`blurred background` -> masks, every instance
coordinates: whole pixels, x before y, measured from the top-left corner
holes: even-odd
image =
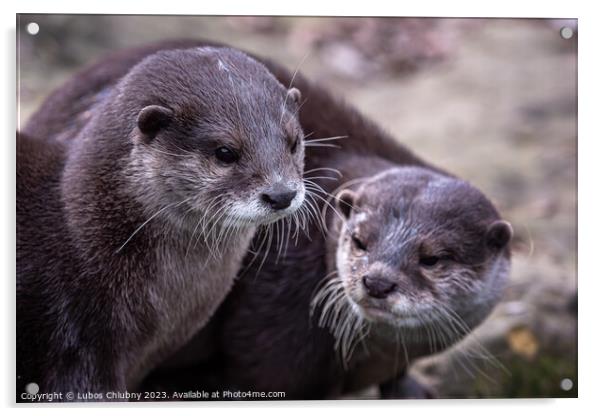
[[[18,61],[19,125],[23,124],[51,90],[59,86],[76,71],[108,51],[162,39],[188,37],[220,41],[274,60],[293,70],[300,64],[303,74],[344,98],[422,157],[473,183],[494,201],[504,217],[514,224],[512,279],[503,300],[490,317],[468,339],[444,353],[418,361],[410,371],[444,398],[501,397],[577,397],[577,20],[495,19],[254,17],[39,15],[18,15]],[[376,387],[352,397],[377,397]],[[28,25],[34,21],[39,27],[36,35],[28,33]]]

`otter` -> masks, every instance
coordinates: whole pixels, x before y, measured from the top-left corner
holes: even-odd
[[[96,393],[134,389],[147,372],[182,345],[207,322],[230,289],[256,227],[295,215],[305,198],[303,176],[303,132],[296,117],[301,93],[295,88],[287,89],[261,64],[242,52],[227,48],[204,47],[154,52],[140,61],[89,106],[89,117],[74,130],[65,125],[73,138],[62,143],[40,129],[35,140],[30,133],[17,138],[17,393],[28,383],[38,383],[41,392],[55,392]]]
[[[298,114],[303,128],[312,135],[306,142],[305,176],[308,187],[320,192],[318,211],[326,210],[331,229],[326,239],[317,220],[306,233],[291,237],[286,252],[278,242],[263,246],[263,236],[256,236],[233,290],[210,322],[178,356],[191,355],[177,364],[185,367],[159,370],[145,380],[143,389],[182,390],[199,388],[268,390],[285,391],[288,399],[333,397],[372,384],[380,384],[382,397],[406,397],[426,394],[404,374],[412,358],[444,348],[463,336],[469,328],[469,324],[451,324],[436,338],[415,328],[416,337],[403,337],[411,319],[396,325],[395,305],[400,306],[398,289],[415,283],[417,273],[394,273],[387,261],[375,260],[373,273],[360,275],[358,265],[342,262],[343,273],[323,278],[331,271],[337,271],[338,239],[331,234],[338,229],[339,235],[358,219],[365,200],[376,206],[389,206],[396,214],[380,211],[384,216],[371,218],[371,223],[393,230],[401,228],[403,207],[422,206],[439,215],[451,199],[456,205],[469,208],[467,213],[458,212],[456,228],[441,236],[434,233],[431,244],[442,243],[462,235],[475,239],[457,248],[471,260],[483,255],[487,262],[483,265],[472,263],[465,265],[466,277],[476,282],[488,280],[492,283],[481,295],[482,304],[472,317],[463,316],[473,327],[486,316],[506,278],[509,258],[510,225],[502,221],[490,202],[473,187],[421,159],[351,107],[334,98],[321,86],[310,82],[300,74],[294,75],[277,63],[261,60],[282,83],[300,89],[306,98]],[[176,40],[118,52],[94,64],[72,80],[70,88],[56,93],[53,102],[69,114],[84,114],[89,102],[118,80],[130,66],[157,50],[207,45],[211,43],[195,40]],[[67,121],[60,115],[42,109],[32,120],[31,128],[64,128]],[[349,303],[340,307],[345,313],[334,319],[326,295],[336,287],[337,295]],[[356,334],[349,325],[353,323],[364,331],[360,347],[352,348],[358,337],[345,338],[337,330],[347,325],[350,334]],[[337,215],[329,206],[328,197],[348,181],[358,181],[340,194]],[[417,256],[416,252],[394,244],[388,247],[392,263],[402,261],[402,254]],[[390,199],[387,193],[369,193],[370,187],[387,191],[389,181],[398,185]],[[478,227],[463,229],[461,220],[472,216],[480,221]],[[437,268],[452,261],[444,255],[441,263],[423,271],[432,277]],[[341,256],[352,251],[348,247],[354,240],[348,235],[341,245]],[[413,217],[423,220],[425,229],[435,227],[438,218]],[[336,148],[321,139],[341,136]],[[424,202],[423,197],[430,194],[439,197],[437,204]],[[453,199],[454,190],[467,195],[467,201]],[[386,245],[376,245],[376,253],[386,256]],[[361,303],[367,301],[378,306],[361,309]],[[209,356],[198,349],[199,344],[214,354]],[[472,258],[469,250],[472,244],[478,248]],[[421,294],[417,286],[417,296],[428,298],[429,291]],[[369,184],[354,191],[360,181]],[[471,210],[470,201],[477,203],[477,209]],[[463,264],[453,263],[457,273]],[[460,291],[453,301],[463,300]],[[417,249],[416,242],[408,243],[410,248]],[[402,194],[404,187],[415,191]],[[345,213],[349,203],[355,208]],[[441,216],[440,221],[454,219]],[[422,288],[435,290],[435,285]]]

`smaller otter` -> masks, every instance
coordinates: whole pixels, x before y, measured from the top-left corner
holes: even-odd
[[[298,89],[285,89],[264,66],[243,53],[232,49],[205,47],[158,52],[143,59],[88,109],[90,117],[74,131],[75,135],[64,148],[58,140],[17,139],[17,395],[26,383],[36,382],[42,392],[100,393],[134,388],[147,372],[187,341],[206,322],[229,291],[256,227],[294,214],[304,201],[303,164],[304,155],[303,132],[296,117],[300,96]]]
[[[338,194],[338,207],[344,218],[335,218],[334,229],[338,231],[337,243],[330,239],[327,250],[329,262],[335,264],[336,274],[327,280],[312,300],[312,307],[320,325],[328,327],[335,338],[335,346],[341,353],[348,375],[343,392],[349,392],[374,384],[383,384],[382,375],[391,370],[391,357],[397,356],[402,363],[413,357],[440,351],[464,337],[488,315],[499,299],[506,282],[510,264],[508,244],[513,233],[509,223],[500,219],[496,210],[482,193],[464,181],[419,167],[405,167],[386,170],[362,182],[357,190],[345,189]],[[355,345],[361,341],[367,348],[354,351]]]

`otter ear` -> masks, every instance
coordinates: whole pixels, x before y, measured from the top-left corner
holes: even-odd
[[[299,104],[301,100],[302,96],[300,91],[297,88],[293,87],[294,88],[290,88],[287,92],[287,97],[291,99],[295,104]]]
[[[498,250],[503,248],[509,243],[511,239],[513,234],[513,230],[509,222],[501,220],[497,220],[490,225],[487,231],[486,236],[487,245]]]
[[[150,105],[142,109],[138,115],[137,124],[140,131],[145,137],[149,141],[153,139],[158,133],[162,129],[168,126],[171,122],[173,118],[173,111],[165,107],[157,105]]]
[[[338,193],[337,198],[337,207],[343,214],[347,218],[349,218],[352,210],[354,206],[356,198],[356,193],[348,189],[345,189]]]

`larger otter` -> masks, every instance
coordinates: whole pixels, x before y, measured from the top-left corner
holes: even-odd
[[[17,143],[17,360],[18,394],[26,383],[38,383],[41,392],[101,393],[135,387],[144,375],[204,325],[229,290],[256,227],[292,214],[304,201],[302,131],[295,116],[299,95],[297,89],[288,91],[260,64],[239,51],[209,47],[159,52],[144,59],[87,108],[91,114],[78,128],[65,153],[49,132],[37,131],[47,142],[21,138]],[[53,156],[47,160],[38,154],[42,151]]]

